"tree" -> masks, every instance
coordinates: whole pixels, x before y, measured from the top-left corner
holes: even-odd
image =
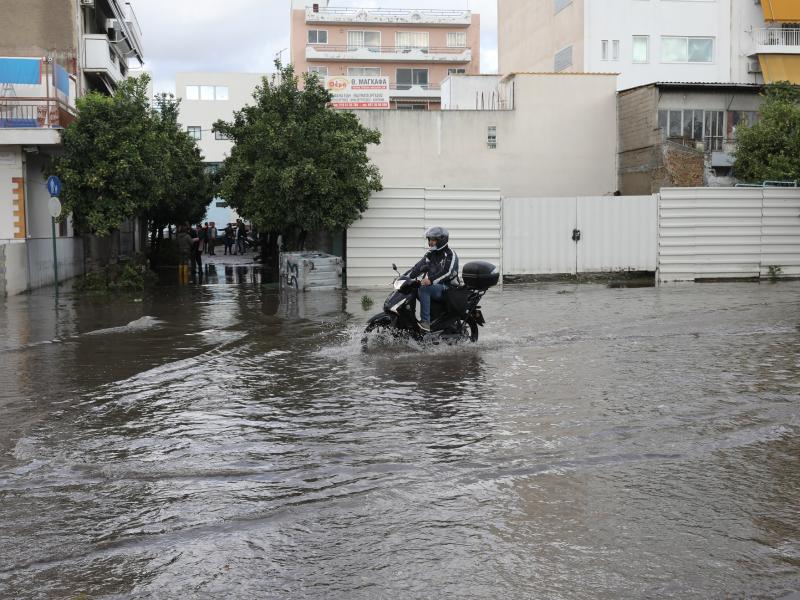
[[[367,157],[367,145],[380,143],[380,132],[362,126],[354,114],[330,109],[331,95],[320,85],[316,75],[304,75],[304,89],[298,90],[298,80],[291,65],[283,66],[276,60],[277,75],[270,79],[264,78],[253,94],[254,103],[234,113],[233,121],[217,121],[213,129],[235,141],[230,156],[223,162],[219,174],[219,194],[245,218],[250,220],[274,242],[279,232],[288,248],[302,248],[308,231],[342,231],[353,223],[367,207],[371,192],[382,189],[379,171]],[[277,256],[265,256],[265,261],[277,265]]]
[[[119,227],[122,222],[155,205],[162,194],[163,178],[161,172],[164,148],[159,142],[159,133],[154,125],[147,95],[148,76],[123,80],[111,97],[92,92],[77,101],[77,118],[63,133],[63,155],[56,161],[55,170],[63,182],[63,215],[72,212],[74,221],[80,230],[102,236]]]
[[[163,230],[168,225],[186,222],[196,223],[202,220],[213,195],[211,182],[195,140],[178,124],[179,102],[170,94],[158,94],[155,99],[156,109],[151,116],[158,135],[158,142],[164,149],[162,156],[162,182],[159,195],[155,204],[145,210],[145,214],[151,234],[151,249],[159,246]]]
[[[735,154],[734,173],[740,180],[758,182],[769,180],[800,180],[800,88],[786,82],[767,85],[763,92],[764,100],[760,112],[760,120],[750,127],[742,127],[737,130],[737,149]]]

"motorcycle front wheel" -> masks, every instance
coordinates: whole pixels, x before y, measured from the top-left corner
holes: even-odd
[[[462,335],[472,343],[478,342],[479,334],[478,324],[474,320],[470,318],[462,323]]]
[[[387,331],[391,326],[391,318],[388,314],[380,313],[372,317],[365,328],[361,341],[362,349],[366,350],[368,344],[369,334],[373,332],[381,333]]]

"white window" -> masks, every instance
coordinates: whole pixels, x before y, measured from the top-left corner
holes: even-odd
[[[381,75],[381,71],[380,67],[348,67],[347,72],[347,76],[359,76],[366,77],[379,76]]]
[[[632,53],[632,63],[649,63],[649,36],[633,36]]]
[[[497,135],[496,126],[488,126],[487,137],[487,147],[490,149],[497,149]]]
[[[228,88],[227,86],[222,86],[192,85],[190,86],[186,86],[186,100],[221,100],[225,101],[229,99]]]
[[[602,40],[601,43],[601,60],[605,60],[604,61],[609,59],[609,44],[608,40]]]
[[[215,140],[230,140],[231,138],[227,134],[217,131],[215,133]]]
[[[348,31],[348,47],[351,49],[365,48],[376,49],[380,49],[381,40],[381,36],[380,32],[372,31]]]
[[[617,61],[619,60],[619,52],[620,48],[619,44],[619,40],[612,40],[612,60]]]
[[[447,46],[452,47],[465,48],[467,44],[466,43],[466,32],[461,31],[459,32],[447,32]]]
[[[708,63],[713,62],[714,38],[706,37],[682,37],[666,36],[662,38],[662,62],[673,63]]]
[[[429,48],[429,32],[396,32],[396,47],[407,48]]]
[[[308,73],[316,73],[319,77],[324,77],[328,75],[328,66],[308,66]]]
[[[308,30],[308,44],[328,44],[328,34],[327,30]]]
[[[422,86],[424,87],[428,85],[428,69],[412,68],[398,68],[396,71],[396,79],[397,89],[409,89],[413,86]]]
[[[201,127],[199,126],[188,126],[187,131],[192,138],[196,140],[200,140],[201,138]]]
[[[564,70],[573,65],[572,58],[572,46],[569,46],[557,52],[554,57],[554,71],[559,72]]]
[[[448,68],[448,75],[457,74],[466,74],[466,69],[464,68]]]
[[[559,12],[571,4],[572,4],[572,0],[554,0],[554,12],[557,13]]]

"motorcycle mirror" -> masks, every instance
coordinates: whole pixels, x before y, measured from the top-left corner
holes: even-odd
[[[392,263],[392,269],[396,271],[397,271],[397,267],[395,263]]]

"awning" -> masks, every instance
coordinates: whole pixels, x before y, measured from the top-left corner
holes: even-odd
[[[800,3],[795,0],[761,0],[761,4],[764,14],[765,21],[800,22]]]
[[[800,84],[800,55],[762,54],[758,56],[764,79],[766,83],[773,83],[781,81],[788,81],[794,84]]]

